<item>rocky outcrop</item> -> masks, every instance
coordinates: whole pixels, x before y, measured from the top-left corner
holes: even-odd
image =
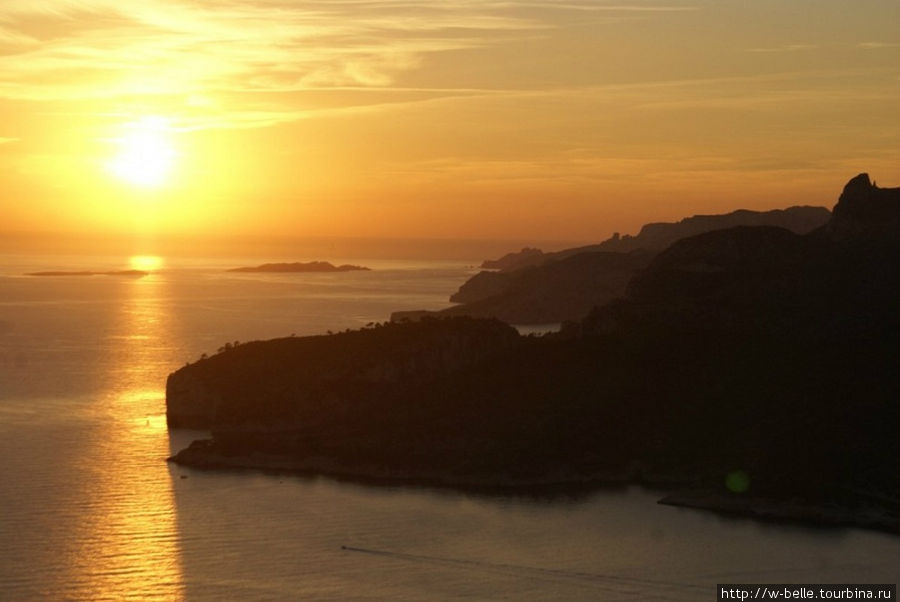
[[[822,233],[832,240],[842,241],[857,238],[861,236],[874,237],[894,236],[900,229],[900,188],[880,188],[871,181],[867,173],[862,173],[850,180],[846,185],[833,211],[833,218],[823,229]]]

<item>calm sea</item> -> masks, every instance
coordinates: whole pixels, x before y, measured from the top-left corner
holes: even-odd
[[[376,268],[371,272],[269,275],[224,273],[225,268],[259,261],[169,261],[149,277],[27,277],[24,272],[53,269],[123,269],[129,262],[109,258],[0,256],[0,600],[188,599],[431,600],[464,598],[480,600],[713,600],[716,582],[897,582],[900,575],[900,538],[871,531],[774,525],[657,505],[658,494],[634,488],[568,496],[491,496],[415,487],[368,486],[332,480],[245,472],[200,472],[167,464],[165,458],[204,433],[166,430],[164,392],[166,374],[229,341],[322,333],[386,320],[392,310],[445,307],[447,297],[475,270],[463,262],[353,261]]]

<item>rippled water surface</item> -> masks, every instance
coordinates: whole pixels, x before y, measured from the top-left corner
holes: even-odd
[[[504,497],[411,487],[369,486],[325,479],[245,472],[205,473],[168,465],[164,458],[204,433],[165,429],[164,387],[166,374],[229,341],[340,330],[386,319],[394,309],[437,308],[473,270],[461,263],[368,262],[373,272],[265,275],[222,273],[232,263],[174,262],[149,277],[26,277],[21,274],[42,269],[111,269],[123,267],[113,259],[2,257],[0,261],[0,509],[0,599],[233,599],[392,600],[475,599],[714,600],[714,585],[723,582],[897,582],[900,571],[900,538],[853,529],[820,529],[766,524],[657,505],[658,494],[635,489],[603,491],[580,496]]]

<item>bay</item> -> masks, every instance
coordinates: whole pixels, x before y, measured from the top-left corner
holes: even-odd
[[[474,270],[470,261],[437,262],[346,260],[373,267],[373,271],[330,274],[228,274],[224,268],[260,263],[246,258],[165,260],[150,277],[28,277],[28,271],[128,268],[128,258],[0,256],[0,450],[4,465],[0,491],[0,599],[316,600],[379,599],[388,600],[480,599],[688,600],[713,599],[716,582],[897,582],[900,570],[900,537],[854,529],[828,529],[757,522],[655,504],[661,494],[632,487],[566,495],[492,495],[408,486],[373,486],[330,479],[247,472],[200,472],[167,464],[165,458],[205,433],[166,429],[164,387],[167,374],[228,342],[338,331],[388,319],[391,311],[444,307],[448,297]]]

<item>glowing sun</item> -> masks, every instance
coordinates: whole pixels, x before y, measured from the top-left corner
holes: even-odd
[[[145,117],[124,125],[124,134],[114,140],[119,151],[108,163],[109,170],[117,177],[133,185],[145,188],[153,188],[161,186],[168,182],[177,156],[171,140],[171,127],[167,119],[159,117]]]

